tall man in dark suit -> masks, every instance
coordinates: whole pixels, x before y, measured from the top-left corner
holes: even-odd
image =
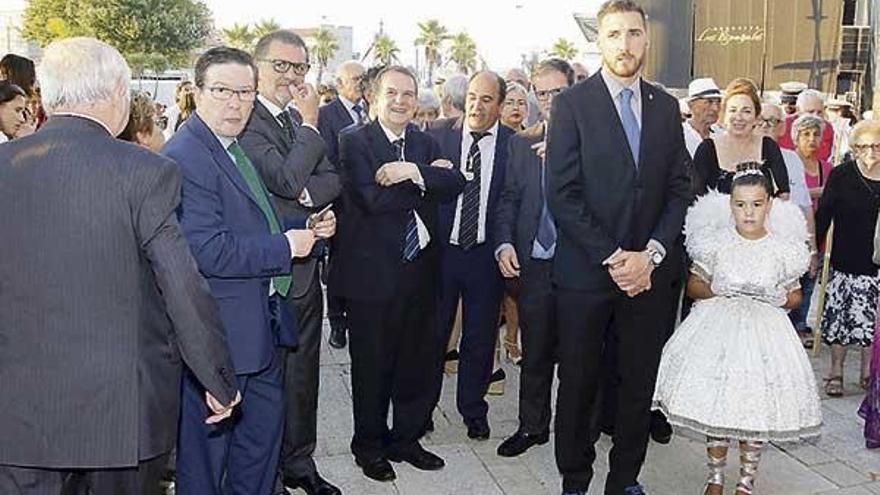
[[[343,129],[364,124],[369,121],[367,104],[364,98],[364,83],[365,69],[359,62],[353,60],[342,63],[337,69],[336,78],[337,98],[319,109],[318,128],[327,145],[327,156],[335,166],[339,167],[339,136]],[[347,342],[347,323],[344,300],[335,293],[335,288],[330,285],[327,293],[328,315],[331,331],[328,341],[333,348],[344,348]],[[333,241],[331,241],[331,258],[333,255]]]
[[[615,332],[618,342],[616,373],[619,377],[616,421],[605,493],[609,495],[635,495],[644,493],[637,480],[646,452],[652,395],[671,303],[671,277],[676,275],[665,255],[679,236],[691,192],[686,169],[688,158],[682,134],[677,100],[641,79],[640,70],[648,44],[644,11],[632,0],[610,0],[598,12],[599,44],[604,63],[601,72],[556,97],[548,130],[547,161],[547,198],[558,232],[553,274],[556,288],[560,343],[559,387],[556,418],[556,456],[565,492],[585,494],[592,477],[595,437],[590,426],[599,379],[606,330]]]
[[[258,95],[249,121],[239,138],[242,148],[253,163],[270,193],[276,210],[283,219],[306,218],[334,200],[341,191],[341,182],[333,164],[325,156],[326,145],[317,131],[318,97],[313,88],[303,82],[309,68],[307,47],[301,37],[289,30],[279,30],[263,36],[257,43],[254,54],[258,68]],[[282,444],[280,468],[284,485],[292,489],[301,487],[310,495],[338,495],[340,491],[320,476],[312,457],[316,444],[320,349],[321,345],[323,312],[323,295],[319,274],[319,257],[324,253],[319,244],[310,257],[294,260],[291,271],[292,286],[284,301],[297,316],[298,346],[285,355],[284,388],[285,410],[285,432]],[[287,108],[290,103],[296,110]]]
[[[351,372],[354,415],[354,435],[350,447],[365,475],[380,481],[393,480],[396,475],[388,460],[409,463],[421,470],[442,469],[445,461],[421,447],[418,440],[434,406],[431,384],[436,346],[435,318],[441,245],[444,239],[438,228],[439,203],[453,199],[462,189],[465,178],[446,160],[440,160],[440,151],[435,141],[410,124],[417,106],[417,85],[414,75],[404,67],[390,66],[379,73],[376,80],[375,121],[342,135],[340,150],[345,176],[346,215],[340,217],[339,250],[331,276],[349,305]],[[392,429],[388,430],[387,422],[389,405],[393,405]]]
[[[495,243],[492,230],[496,208],[504,182],[508,139],[514,132],[499,123],[500,107],[506,95],[506,83],[494,72],[484,71],[471,77],[466,98],[466,114],[460,118],[435,121],[430,132],[440,144],[442,154],[460,169],[467,181],[464,191],[454,200],[441,206],[440,233],[443,244],[442,281],[437,347],[438,353],[434,379],[435,406],[439,398],[443,377],[443,359],[459,300],[463,300],[463,319],[457,391],[457,407],[467,427],[469,438],[488,440],[490,430],[487,418],[488,406],[485,398],[492,370],[502,287],[502,280],[494,258]]]
[[[0,146],[0,230],[0,364],[0,493],[12,495],[82,493],[98,495],[157,494],[166,456],[176,439],[181,357],[203,393],[194,399],[202,407],[199,421],[216,423],[230,415],[237,396],[237,387],[217,308],[183,238],[174,212],[179,203],[180,174],[174,163],[146,150],[114,138],[128,122],[130,70],[121,55],[108,45],[90,38],[73,38],[54,42],[45,49],[40,67],[43,104],[52,117],[39,133]]]
[[[544,191],[546,169],[544,161],[546,122],[550,115],[551,102],[555,96],[573,84],[574,72],[568,63],[559,59],[551,59],[538,64],[533,76],[533,85],[543,120],[532,127],[510,138],[505,186],[498,205],[495,227],[496,257],[503,277],[519,280],[517,307],[522,331],[523,359],[521,365],[519,400],[519,429],[498,447],[498,454],[507,457],[520,455],[533,445],[547,443],[551,414],[551,391],[556,359],[557,330],[551,280],[553,258],[556,246],[556,230],[548,209]]]
[[[236,48],[218,47],[206,51],[196,62],[194,83],[197,109],[166,145],[162,153],[178,162],[184,177],[179,218],[190,248],[218,303],[235,370],[235,376],[243,395],[241,413],[219,428],[204,424],[204,407],[196,399],[204,394],[201,385],[188,375],[184,379],[177,467],[177,489],[180,493],[269,495],[273,490],[283,427],[282,355],[278,347],[296,345],[296,321],[282,300],[291,290],[291,259],[309,254],[316,236],[329,234],[320,230],[288,230],[273,208],[259,174],[236,140],[249,118],[256,94],[256,68],[250,55]]]

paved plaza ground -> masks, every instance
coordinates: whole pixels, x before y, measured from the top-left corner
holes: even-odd
[[[560,493],[560,479],[555,466],[552,442],[532,449],[521,457],[510,459],[497,456],[495,451],[499,443],[517,428],[517,396],[519,372],[517,367],[505,362],[507,385],[505,396],[489,397],[492,434],[490,441],[479,442],[468,439],[454,403],[455,375],[447,376],[440,406],[434,413],[435,431],[425,440],[425,446],[446,460],[447,468],[436,472],[421,472],[406,464],[394,464],[398,477],[394,483],[380,483],[365,478],[354,463],[349,448],[352,426],[349,360],[347,349],[335,350],[325,344],[322,356],[317,461],[321,474],[340,486],[346,495],[539,495]],[[852,352],[847,367],[846,396],[836,399],[823,398],[824,427],[822,437],[811,444],[775,446],[766,450],[761,464],[755,493],[759,495],[861,495],[880,494],[880,453],[864,449],[861,420],[855,414],[862,397],[858,384],[858,355]],[[704,442],[677,434],[668,446],[651,443],[641,479],[649,495],[701,495],[705,474]],[[597,477],[589,493],[601,495],[611,440],[603,436],[598,446]],[[728,493],[732,493],[738,467],[738,452],[731,450],[728,469]],[[828,355],[824,352],[812,362],[819,378],[827,375]]]

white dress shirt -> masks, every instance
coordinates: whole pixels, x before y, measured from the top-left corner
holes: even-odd
[[[686,121],[682,124],[685,143],[691,159],[695,156],[695,152],[703,140],[702,136],[696,131],[690,123],[690,121]]]
[[[482,138],[478,144],[481,158],[480,179],[480,190],[477,237],[477,245],[486,241],[486,224],[489,192],[491,186],[494,164],[494,159],[499,125],[497,121],[491,128],[487,129],[488,135]],[[462,131],[462,142],[460,154],[460,170],[469,181],[471,174],[466,171],[468,154],[473,140],[470,129],[465,122]],[[454,222],[449,242],[454,245],[459,245],[459,229],[464,192],[457,197]]]
[[[338,98],[344,107],[347,111],[352,120],[356,124],[361,122],[361,117],[355,112],[353,108],[356,103],[352,102],[346,98],[339,94]],[[361,102],[357,102],[361,107],[361,111],[366,115],[366,110]]]
[[[413,208],[413,212],[416,220],[418,241],[420,250],[423,250],[428,244],[430,240],[430,235],[427,229],[417,211]],[[397,135],[379,122],[380,126],[384,132],[389,142],[393,144],[396,140],[403,139],[404,141],[403,153],[405,157],[405,154],[406,147],[405,130],[403,135]],[[424,191],[424,181],[419,172],[417,180],[412,181]]]
[[[802,161],[797,153],[791,150],[780,147],[789,178],[790,194],[790,200],[795,204],[802,208],[812,208],[812,203],[806,183],[804,172],[804,166]]]
[[[54,116],[70,116],[84,119],[89,120],[98,124],[107,131],[108,134],[113,137],[117,136],[112,132],[107,124],[100,120],[94,117],[88,115],[72,112],[56,112],[51,115]]]

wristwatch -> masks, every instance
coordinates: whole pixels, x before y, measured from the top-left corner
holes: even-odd
[[[662,262],[665,256],[658,250],[652,246],[648,246],[645,250],[649,257],[650,262],[655,268],[659,266]]]

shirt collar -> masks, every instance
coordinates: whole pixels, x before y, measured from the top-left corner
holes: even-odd
[[[361,106],[362,110],[364,105],[360,105],[360,100],[357,102],[353,102],[349,100],[341,95],[338,96],[338,97],[340,101],[349,112],[353,112],[353,108],[356,104]]]
[[[497,135],[499,127],[500,121],[496,121],[494,125],[488,129],[483,131],[493,138]],[[470,133],[473,132],[469,127],[466,121],[463,127],[463,131],[465,135],[470,136]]]
[[[633,99],[636,101],[640,101],[641,97],[641,76],[637,77],[633,83],[627,86],[622,83],[617,79],[608,74],[604,68],[599,72],[609,91],[613,100],[617,101],[618,96],[624,88],[629,88],[633,93]]]
[[[257,97],[258,101],[266,107],[273,116],[277,119],[279,115],[283,114],[286,110],[279,107],[272,102],[267,98],[260,94],[258,94]]]
[[[63,111],[59,112],[55,112],[51,115],[56,116],[70,116],[84,119],[89,120],[98,124],[107,131],[110,136],[115,137],[114,133],[110,130],[109,126],[102,121],[92,116],[87,115],[74,112]]]
[[[406,127],[401,135],[397,135],[392,131],[382,124],[381,121],[377,121],[385,134],[390,143],[392,143],[397,140],[404,139],[405,142]]]

